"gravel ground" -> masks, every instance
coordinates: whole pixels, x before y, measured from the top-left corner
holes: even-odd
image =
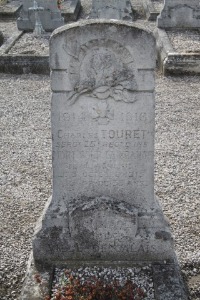
[[[3,22],[5,21],[0,21],[0,31],[3,33],[4,37],[4,42],[13,35],[19,32],[18,28],[17,30],[17,25],[15,21],[9,21]]]
[[[171,31],[167,31],[168,36],[171,43],[175,51],[180,52],[200,52],[200,30],[169,30]]]
[[[1,159],[0,182],[1,190],[0,209],[1,243],[0,254],[1,258],[0,269],[0,299],[15,299],[19,293],[26,266],[26,262],[30,253],[31,245],[31,238],[36,220],[40,214],[47,199],[51,194],[51,146],[50,123],[50,96],[49,77],[29,75],[19,76],[11,76],[0,73],[0,78],[1,136]]]
[[[23,34],[23,35],[19,40],[11,49],[8,53],[14,55],[14,54],[18,54],[39,55],[49,55],[49,46],[50,32],[48,35],[47,33],[41,37],[34,36],[34,35],[30,33],[25,33],[27,34]]]
[[[75,292],[78,286],[80,287],[79,291],[84,289],[88,291],[87,287],[89,287],[89,291],[92,285],[95,286],[98,292],[98,286],[100,281],[104,286],[104,292],[106,286],[108,292],[110,284],[112,288],[115,286],[114,290],[119,291],[121,286],[122,287],[127,290],[125,285],[129,282],[132,288],[136,292],[138,288],[143,292],[145,292],[141,294],[141,299],[148,300],[155,300],[154,294],[152,272],[151,266],[143,266],[145,267],[124,268],[120,267],[116,268],[107,267],[109,268],[97,267],[84,267],[78,268],[71,270],[61,269],[63,270],[57,269],[55,270],[55,274],[52,286],[52,295],[51,300],[54,300],[58,294],[66,295],[66,287],[70,285],[76,286]]]
[[[21,76],[0,74],[1,134],[1,198],[0,202],[1,242],[0,253],[1,257],[0,278],[1,282],[0,299],[5,300],[12,300],[17,299],[26,269],[26,264],[31,248],[31,239],[35,223],[41,213],[46,201],[51,194],[51,145],[50,122],[50,82],[48,76],[25,75]],[[198,127],[200,106],[199,101],[199,77],[173,77],[163,78],[157,73],[156,86],[156,147],[155,191],[162,204],[165,215],[169,218],[175,239],[175,247],[183,270],[192,288],[193,299],[200,299],[199,281],[200,277],[200,229],[199,224],[200,212],[199,193],[198,186],[200,186],[198,171],[199,163],[200,139]]]

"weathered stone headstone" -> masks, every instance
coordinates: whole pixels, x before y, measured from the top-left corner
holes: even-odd
[[[40,265],[47,264],[55,264],[77,261],[155,261],[173,259],[173,250],[171,234],[161,209],[154,195],[154,117],[155,113],[154,90],[155,46],[154,39],[151,34],[140,28],[131,26],[130,23],[114,21],[90,20],[63,27],[55,31],[50,41],[50,63],[52,71],[52,125],[53,147],[53,194],[47,205],[41,222],[38,226],[33,242],[33,251],[35,262]]]
[[[132,9],[131,4],[129,0],[109,0],[111,1],[103,0],[93,0],[92,4],[92,8],[90,16],[91,18],[110,19],[116,19],[121,20],[132,21]]]
[[[62,15],[64,18],[65,22],[72,21],[76,21],[78,17],[81,8],[81,4],[80,0],[65,0],[65,1],[61,3],[61,11]]]
[[[200,7],[199,0],[165,0],[164,3],[164,7],[157,19],[157,24],[159,28],[199,28],[200,26]]]
[[[63,25],[64,25],[64,20],[61,16],[61,13],[57,6],[57,0],[37,0],[37,4],[39,7],[43,7],[45,9],[42,11],[38,12],[39,17],[41,21],[43,29],[46,31],[52,31],[57,28]],[[23,0],[23,4],[20,16],[17,20],[17,25],[19,30],[29,31],[33,31],[35,27],[35,12],[29,8],[33,7],[34,1],[32,0]]]

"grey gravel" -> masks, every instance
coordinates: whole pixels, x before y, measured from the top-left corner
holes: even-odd
[[[50,34],[46,33],[41,36],[43,37],[39,37],[35,36],[31,33],[25,33],[19,40],[10,50],[8,53],[14,55],[19,54],[38,55],[49,55],[49,44]]]
[[[118,286],[124,286],[129,280],[138,287],[136,288],[141,288],[145,295],[142,299],[151,300],[155,299],[154,293],[152,272],[151,265],[147,266],[141,267],[133,267],[129,268],[121,267],[116,268],[110,267],[84,267],[69,269],[68,270],[64,269],[60,269],[56,268],[53,282],[52,287],[52,294],[51,298],[52,300],[56,299],[56,294],[64,288],[69,282],[69,277],[72,276],[74,281],[79,280],[82,286],[87,282],[95,283],[99,280],[105,284],[114,284],[116,281],[118,284]]]
[[[14,21],[9,21],[3,22],[1,19],[0,22],[0,32],[1,30],[4,36],[5,41],[13,35],[19,32],[17,26],[16,22]]]
[[[39,216],[46,201],[47,197],[51,195],[51,145],[50,122],[50,96],[49,77],[29,75],[19,76],[11,76],[0,73],[0,112],[1,134],[1,154],[0,183],[1,190],[0,203],[0,225],[1,229],[0,238],[0,255],[1,259],[0,266],[0,299],[10,300],[16,298],[20,291],[28,257],[29,257],[31,248],[31,239],[36,221]]]
[[[200,52],[200,30],[196,29],[192,30],[173,30],[167,31],[168,36],[174,50],[178,52]]]

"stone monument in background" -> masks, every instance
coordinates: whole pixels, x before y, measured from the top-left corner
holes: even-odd
[[[33,243],[33,254],[36,265],[40,266],[72,263],[116,261],[137,262],[145,262],[169,260],[174,260],[173,244],[170,230],[154,194],[154,121],[155,117],[154,72],[156,61],[155,41],[151,34],[138,27],[133,27],[130,23],[115,21],[90,20],[59,28],[53,34],[50,44],[50,64],[52,71],[52,112],[53,164],[53,194],[46,206],[44,213],[35,233]]]
[[[159,28],[199,28],[200,26],[200,4],[199,0],[164,0],[164,5],[163,9],[157,19],[157,24]]]
[[[62,15],[64,17],[64,21],[66,22],[71,21],[76,21],[80,12],[81,7],[81,3],[80,0],[65,0],[63,1],[62,1],[60,6]]]
[[[37,0],[37,6],[40,7],[44,8],[44,10],[38,11],[38,15],[41,21],[43,29],[46,31],[50,31],[50,32],[59,27],[63,25],[64,25],[64,20],[61,16],[61,13],[57,5],[57,0]],[[35,12],[36,11],[29,9],[34,7],[34,1],[32,0],[23,0],[23,5],[20,13],[20,17],[17,20],[17,25],[19,30],[29,31],[33,31],[35,28]]]
[[[103,0],[93,0],[92,3],[92,8],[90,16],[91,18],[108,19],[114,19],[121,20],[132,21],[133,15],[132,11],[131,2],[128,0],[109,0],[111,1]]]

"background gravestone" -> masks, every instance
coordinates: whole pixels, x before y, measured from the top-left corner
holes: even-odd
[[[57,6],[57,0],[37,0],[37,3],[39,7],[43,7],[45,11],[42,11],[38,12],[43,28],[46,31],[52,31],[57,28],[63,25],[64,25],[64,20],[61,16],[61,13]],[[17,25],[19,30],[29,31],[33,31],[35,27],[35,13],[33,10],[29,10],[29,8],[33,7],[33,0],[23,0],[23,4],[22,9],[20,13],[20,16],[17,20]]]
[[[91,18],[110,19],[126,20],[126,21],[130,20],[131,22],[132,18],[132,9],[131,4],[129,0],[109,0],[111,1],[103,0],[93,0],[92,4],[92,8],[90,16]]]
[[[76,21],[78,17],[81,8],[81,4],[80,0],[66,0],[61,3],[61,11],[62,15],[64,18],[65,22],[74,21]]]
[[[124,22],[99,20],[80,22],[70,26],[65,26],[55,31],[50,41],[50,61],[52,72],[52,125],[53,147],[53,194],[46,207],[42,220],[38,225],[33,242],[33,253],[35,262],[42,265],[46,263],[53,264],[77,261],[114,261],[156,261],[174,258],[171,234],[160,207],[154,196],[154,117],[155,113],[154,92],[155,43],[151,34],[137,27],[133,27]]]
[[[165,0],[163,9],[157,19],[157,23],[159,28],[175,28],[173,27],[182,28],[199,28],[200,26],[200,9],[199,0]]]

